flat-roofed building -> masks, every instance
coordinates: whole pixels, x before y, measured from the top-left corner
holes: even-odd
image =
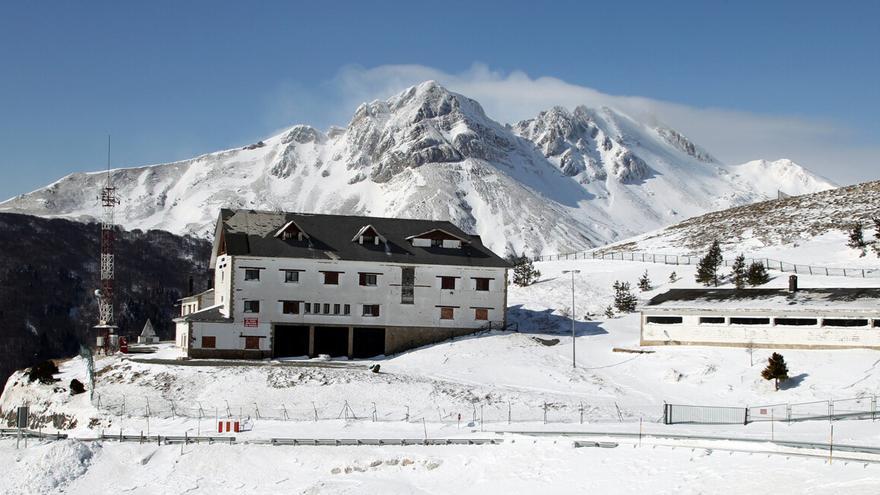
[[[641,345],[706,345],[769,348],[880,348],[880,288],[797,288],[796,279],[790,289],[674,289],[654,297],[641,310]]]

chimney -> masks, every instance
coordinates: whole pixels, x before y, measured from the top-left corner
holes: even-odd
[[[789,292],[793,293],[798,291],[798,279],[797,275],[790,275],[789,278],[789,282],[788,286]]]

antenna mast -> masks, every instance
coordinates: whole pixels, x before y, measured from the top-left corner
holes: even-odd
[[[114,312],[114,255],[115,231],[114,210],[119,201],[116,191],[111,182],[110,161],[110,137],[108,134],[107,167],[106,181],[101,193],[101,199],[103,210],[101,230],[101,244],[100,265],[101,285],[100,290],[96,292],[99,299],[99,323],[95,328],[105,331],[98,337],[98,347],[115,348],[116,340],[115,331],[117,327],[115,323]]]

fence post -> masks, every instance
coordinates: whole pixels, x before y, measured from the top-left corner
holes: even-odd
[[[583,417],[584,411],[583,404],[579,402],[580,421],[580,424],[583,424]]]
[[[508,424],[511,424],[511,404],[509,400],[508,403]]]
[[[546,400],[543,404],[543,423],[546,424],[547,424],[547,405]]]

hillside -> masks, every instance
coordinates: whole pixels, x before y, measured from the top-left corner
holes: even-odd
[[[81,343],[93,344],[90,329],[96,322],[97,304],[93,292],[99,285],[98,261],[100,225],[4,213],[0,214],[0,303],[0,382],[5,382],[11,372],[46,359],[75,355]],[[149,317],[161,338],[173,337],[172,317],[175,311],[175,301],[186,293],[191,275],[197,288],[207,288],[207,264],[210,247],[206,241],[190,237],[180,237],[161,230],[147,231],[119,231],[116,245],[117,317],[121,335],[137,336]]]
[[[675,130],[638,121],[610,108],[554,108],[514,125],[504,125],[487,116],[478,102],[428,81],[389,98],[360,105],[345,128],[334,127],[324,132],[304,124],[257,143],[173,163],[115,170],[112,177],[122,199],[116,218],[127,229],[163,229],[180,234],[209,235],[220,207],[242,208],[451,220],[466,231],[481,235],[486,245],[501,255],[511,251],[535,253],[566,251],[600,245],[650,231],[694,215],[774,197],[777,190],[796,195],[835,187],[788,160],[731,165],[719,163],[711,154]],[[77,219],[100,218],[97,196],[105,178],[104,173],[74,173],[48,186],[0,203],[0,211]]]
[[[768,257],[807,264],[812,263],[839,266],[847,265],[873,267],[880,265],[880,261],[870,248],[863,257],[860,251],[846,247],[849,228],[857,221],[863,225],[866,241],[872,241],[874,232],[872,219],[880,217],[880,181],[873,181],[822,192],[757,203],[704,214],[656,231],[606,247],[602,251],[637,251],[682,254],[701,254],[715,238],[720,241],[724,250],[742,252],[755,257]]]

